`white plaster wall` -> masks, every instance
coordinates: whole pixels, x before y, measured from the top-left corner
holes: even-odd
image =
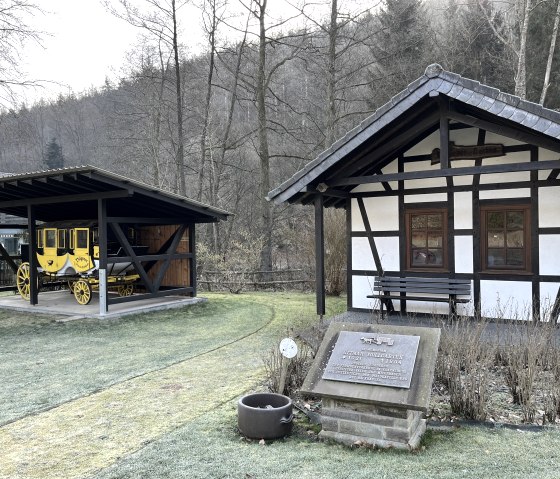
[[[549,161],[556,160],[560,159],[560,153],[554,152],[543,148],[539,148],[538,155],[539,161]],[[546,180],[551,170],[538,170],[538,176],[540,180]]]
[[[501,183],[523,181],[530,181],[530,172],[524,171],[526,172],[501,173],[497,174],[486,174],[480,176],[480,184]],[[492,158],[486,158],[482,160],[482,165],[485,166],[507,164],[525,163],[530,161],[530,154],[527,150],[523,152],[519,152],[509,153],[505,156]]]
[[[463,176],[457,176],[453,177],[453,185],[472,185],[473,181],[473,175],[467,175]],[[452,168],[457,168],[474,167],[474,160],[452,160],[452,165],[451,163]]]
[[[415,145],[411,148],[407,150],[404,156],[408,156],[430,154],[434,148],[439,148],[440,143],[439,134],[439,130],[437,130],[419,143]]]
[[[352,270],[375,270],[375,265],[372,252],[367,238],[360,237],[358,238],[352,238]]]
[[[469,129],[450,130],[450,141],[454,141],[456,145],[469,146],[476,145],[478,138],[478,128],[467,128]]]
[[[454,224],[456,229],[472,229],[473,225],[472,220],[473,213],[472,212],[472,192],[459,192],[454,195]]]
[[[557,294],[560,287],[560,283],[541,283],[540,286],[541,315],[542,318],[546,320],[551,310],[555,300]]]
[[[387,231],[394,231],[398,230],[398,197],[376,197],[374,198],[365,198],[363,199],[370,226],[372,230]],[[351,213],[352,225],[352,231],[365,231],[359,207],[356,199],[352,199],[352,209]]]
[[[523,319],[528,316],[531,309],[532,289],[531,282],[486,280],[481,280],[481,311],[484,316],[493,317],[501,317],[511,319]]]
[[[381,263],[384,271],[400,271],[399,246],[399,237],[376,237],[375,241],[379,254]]]
[[[372,309],[375,305],[375,300],[367,298],[367,295],[373,294],[374,276],[352,276],[352,307],[355,308]]]
[[[353,193],[364,192],[369,192],[382,191],[385,189],[381,183],[373,183],[371,184],[367,184],[359,185],[350,191]],[[396,159],[383,168],[382,171],[383,174],[390,174],[398,172],[398,162]],[[390,186],[395,190],[399,189],[398,188],[398,182],[389,182]]]
[[[447,201],[447,193],[437,193],[435,194],[413,195],[409,195],[405,196],[405,203],[414,203],[435,202],[442,202]]]
[[[520,189],[510,189],[502,190],[480,191],[479,195],[480,199],[494,199],[517,198],[526,198],[530,197],[530,189],[526,188]]]
[[[560,227],[560,187],[556,186],[557,187],[545,187],[539,189],[539,227]]]
[[[540,274],[545,275],[556,275],[560,274],[560,235],[539,235],[539,264]]]
[[[405,180],[404,185],[405,189],[410,188],[444,187],[447,185],[446,178],[426,178],[428,179],[412,180]],[[432,165],[430,161],[420,161],[422,162],[405,163],[404,168],[404,172],[431,171],[438,171],[440,168],[440,164]]]
[[[486,135],[485,143],[496,143],[503,144],[506,146],[525,144],[525,142],[513,139],[500,135],[491,132],[487,132]]]
[[[473,273],[473,236],[455,236],[455,271],[458,273]]]

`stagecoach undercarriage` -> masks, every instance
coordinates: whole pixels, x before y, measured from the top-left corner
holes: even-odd
[[[44,288],[53,283],[67,282],[69,291],[73,294],[77,302],[82,305],[88,305],[92,297],[92,292],[98,290],[99,284],[99,279],[96,274],[88,275],[62,275],[45,272],[38,273],[38,290]],[[135,284],[141,277],[137,274],[126,274],[124,275],[108,275],[107,280],[109,291],[117,292],[119,296],[131,296],[134,292]],[[28,300],[30,295],[30,266],[28,262],[24,262],[18,267],[16,280],[17,288],[20,294],[24,299]]]

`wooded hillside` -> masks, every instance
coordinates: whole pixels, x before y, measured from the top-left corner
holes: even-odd
[[[298,22],[281,22],[267,13],[267,0],[236,1],[238,40],[234,43],[223,42],[222,31],[231,29],[233,1],[203,0],[200,13],[207,35],[207,50],[200,55],[187,56],[187,38],[182,38],[176,14],[182,3],[177,0],[140,0],[135,10],[125,0],[114,0],[106,4],[125,21],[138,25],[144,36],[131,54],[121,81],[79,96],[65,96],[53,101],[3,112],[0,117],[0,171],[25,172],[57,167],[91,164],[224,208],[234,214],[227,223],[210,226],[198,235],[207,258],[226,268],[241,260],[246,267],[264,270],[312,265],[311,208],[275,207],[263,199],[266,194],[424,72],[427,65],[436,62],[444,68],[552,108],[560,108],[560,67],[555,49],[560,1],[519,0],[510,4],[482,0],[466,2],[455,0],[427,3],[420,0],[384,0],[367,8],[354,7],[354,2],[322,1],[328,14],[318,15],[317,3],[299,3]],[[343,234],[343,219],[333,215],[327,220]],[[253,254],[248,256],[245,245],[252,245]],[[332,242],[344,241],[335,235]]]

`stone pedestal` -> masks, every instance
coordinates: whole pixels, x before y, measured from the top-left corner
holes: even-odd
[[[322,411],[322,430],[320,434],[321,438],[328,439],[351,446],[357,442],[383,448],[394,448],[410,450],[418,447],[421,438],[426,429],[426,420],[422,418],[422,412],[392,406],[386,407],[352,401],[339,400],[324,397]]]

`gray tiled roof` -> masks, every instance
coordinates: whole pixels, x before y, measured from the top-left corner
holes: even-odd
[[[511,121],[543,135],[560,140],[560,113],[549,109],[486,85],[445,70],[439,64],[431,64],[426,69],[424,75],[411,83],[402,91],[394,96],[386,103],[307,165],[278,187],[270,191],[267,198],[277,203],[287,201],[316,179],[319,175],[338,162],[346,155],[425,97],[440,94],[487,112],[497,117]]]

